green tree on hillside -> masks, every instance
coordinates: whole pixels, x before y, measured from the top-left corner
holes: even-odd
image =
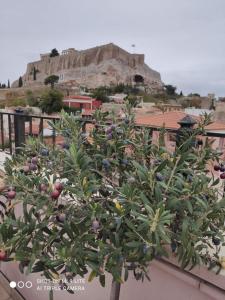
[[[33,80],[35,81],[36,80],[36,76],[37,70],[34,65],[33,72]]]
[[[22,87],[23,85],[23,81],[21,76],[20,75],[18,83],[18,87]]]
[[[60,112],[63,106],[63,95],[60,91],[53,89],[52,89],[48,91],[43,93],[40,100],[39,106],[42,110],[42,112],[49,114],[53,113],[54,112]]]
[[[48,76],[46,79],[45,77],[44,83],[45,85],[49,85],[50,83],[52,90],[54,87],[55,83],[57,83],[59,79],[59,76],[55,75],[52,75]]]
[[[52,48],[50,55],[48,56],[53,57],[59,56],[59,53],[57,49],[55,47],[53,50]]]
[[[177,95],[176,94],[176,89],[178,89],[174,86],[169,84],[170,85],[164,85],[164,87],[166,91],[167,94],[171,96]]]
[[[35,96],[33,92],[30,90],[29,89],[26,93],[27,99],[27,104],[30,106],[38,106],[39,104],[39,98]]]
[[[108,95],[108,91],[107,87],[101,86],[103,87],[99,87],[94,90],[92,94],[92,97],[98,99],[96,100],[101,100],[103,102],[108,102],[109,100]]]

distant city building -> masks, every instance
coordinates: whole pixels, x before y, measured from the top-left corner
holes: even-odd
[[[200,109],[193,107],[187,107],[189,108],[185,108],[184,112],[187,114],[195,116],[200,116],[206,114],[210,114],[214,112],[213,110],[205,109]]]
[[[99,100],[86,96],[74,95],[76,96],[66,96],[63,101],[67,106],[76,108],[81,109],[94,110],[100,108],[100,107],[102,104],[103,103]]]
[[[184,112],[175,111],[169,112],[159,114],[147,115],[140,114],[136,114],[135,120],[137,125],[149,127],[153,129],[153,142],[157,144],[159,139],[159,133],[158,129],[164,127],[169,130],[175,131],[179,129],[180,125],[177,123],[181,120],[188,115]],[[165,135],[165,143],[166,147],[170,152],[174,151],[176,144],[176,133],[172,132],[167,132]],[[205,127],[206,132],[215,133],[225,133],[225,124],[220,122],[215,122],[214,122]],[[212,141],[212,147],[221,151],[225,153],[225,138],[221,137],[222,138],[216,137],[209,137],[208,139]],[[191,116],[198,122],[200,121],[200,117],[195,115]],[[200,138],[204,141],[206,138],[201,136]]]

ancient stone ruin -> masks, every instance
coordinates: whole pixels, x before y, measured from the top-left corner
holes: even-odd
[[[144,61],[144,54],[132,54],[111,43],[109,44],[79,51],[73,48],[65,50],[58,56],[50,57],[50,53],[40,55],[40,60],[34,62],[28,63],[26,73],[22,76],[23,86],[28,87],[43,85],[45,78],[50,75],[54,74],[59,76],[59,84],[67,84],[69,83],[75,87],[81,86],[85,86],[89,88],[95,88],[99,86],[104,86],[115,85],[120,83],[129,84],[142,84],[151,89],[160,89],[162,85],[160,74],[146,65]],[[12,87],[18,87],[18,80],[13,83]]]

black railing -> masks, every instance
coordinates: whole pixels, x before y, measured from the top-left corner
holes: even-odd
[[[54,147],[56,143],[57,137],[55,130],[48,122],[55,123],[61,118],[57,117],[45,116],[29,115],[19,111],[17,112],[6,112],[0,111],[0,150],[7,152],[11,154],[16,153],[20,147],[26,143],[26,138],[30,136],[35,137],[39,137],[43,142],[45,138],[51,141],[49,141]],[[221,138],[225,138],[225,132],[212,132],[208,131],[203,135],[210,137]],[[138,128],[148,127],[151,132],[160,130],[162,129],[157,127],[151,126],[141,125],[137,125],[137,129]],[[85,124],[92,123],[92,120],[88,118],[82,118],[81,120],[83,123],[83,130],[85,130]],[[178,130],[170,129],[166,129],[166,131],[176,136]]]
[[[45,137],[51,139],[54,146],[56,142],[56,133],[54,129],[47,123],[50,121],[54,123],[60,118],[56,117],[31,115],[18,112],[19,113],[0,112],[0,149],[11,154],[16,153],[18,148],[22,146],[26,142],[26,138],[30,136],[36,136],[40,137],[42,141]]]

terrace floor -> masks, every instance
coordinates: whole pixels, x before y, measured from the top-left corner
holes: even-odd
[[[20,295],[16,289],[14,289],[10,288],[8,279],[4,276],[2,272],[0,272],[0,300],[24,300],[24,298]]]
[[[1,300],[15,300],[11,297],[13,296],[10,296],[0,282],[0,294]]]

